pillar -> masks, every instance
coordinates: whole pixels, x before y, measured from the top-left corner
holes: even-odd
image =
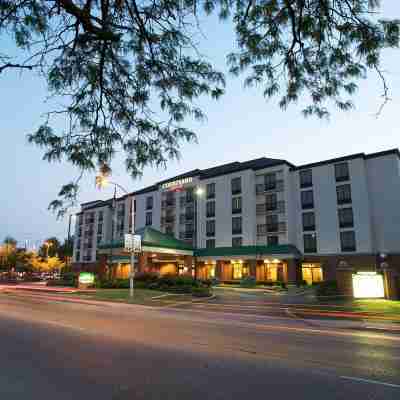
[[[383,272],[383,273],[385,296],[387,299],[394,300],[399,299],[399,297],[400,293],[398,292],[397,281],[397,275],[396,271],[392,268],[386,267],[387,268],[382,268]]]
[[[217,279],[222,280],[222,271],[223,265],[222,267],[222,262],[221,260],[217,260],[216,263],[216,273],[215,271],[216,278],[219,278]]]
[[[138,262],[135,265],[135,272],[144,272],[147,266],[148,262],[148,253],[146,252],[141,252],[137,258],[138,258]]]
[[[336,275],[338,290],[340,294],[345,296],[352,297],[353,297],[353,285],[352,276],[354,272],[354,269],[350,266],[346,265],[342,265],[337,267],[336,271]]]
[[[248,260],[249,266],[249,272],[250,276],[255,278],[256,279],[257,264],[257,260],[255,259],[250,259],[252,260]]]
[[[187,269],[187,272],[185,274],[192,276],[192,270],[193,260],[193,256],[184,256],[184,265]],[[195,277],[196,275],[196,270],[195,271]],[[196,268],[196,266],[194,267]]]
[[[298,263],[296,259],[290,259],[286,261],[287,271],[287,283],[294,284],[297,282],[297,273]]]

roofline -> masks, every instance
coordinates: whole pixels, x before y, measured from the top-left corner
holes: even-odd
[[[291,170],[295,170],[306,169],[320,166],[329,164],[342,162],[357,158],[368,159],[380,157],[388,155],[397,155],[400,159],[400,153],[398,148],[394,148],[387,150],[368,154],[362,153],[357,153],[350,155],[330,159],[312,163],[302,165],[293,167]]]

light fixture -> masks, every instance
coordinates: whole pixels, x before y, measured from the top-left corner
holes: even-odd
[[[279,259],[275,259],[274,258],[273,263],[278,263],[281,261]]]
[[[204,190],[203,188],[199,186],[200,187],[197,187],[195,192],[197,196],[200,196],[198,197],[202,196],[203,192],[204,194]]]
[[[265,259],[264,262],[265,264],[269,264],[270,262],[270,260],[269,259]]]
[[[353,282],[353,294],[355,298],[384,298],[384,293],[383,276],[374,272],[358,272],[357,274],[353,274],[352,278]]]

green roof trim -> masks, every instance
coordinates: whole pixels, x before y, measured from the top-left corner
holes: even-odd
[[[207,257],[224,256],[228,257],[233,256],[256,255],[269,255],[290,254],[300,258],[301,254],[297,248],[292,245],[287,245],[255,246],[247,245],[249,246],[231,247],[224,247],[208,248],[196,249],[194,253],[195,257]]]
[[[187,243],[183,241],[177,239],[170,235],[161,232],[150,227],[146,227],[136,230],[135,232],[136,235],[140,235],[142,240],[142,246],[157,247],[169,249],[180,250],[193,251],[193,247]],[[121,239],[121,241],[115,241],[111,243],[105,243],[98,246],[99,249],[120,248],[124,248],[124,243]]]

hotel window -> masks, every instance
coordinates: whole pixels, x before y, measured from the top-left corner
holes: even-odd
[[[315,213],[313,212],[307,212],[302,214],[302,217],[303,231],[311,231],[315,230]]]
[[[268,211],[272,211],[277,209],[277,194],[275,193],[270,194],[266,195],[266,210]]]
[[[242,237],[233,237],[232,240],[232,247],[238,247],[242,246]]]
[[[351,188],[350,184],[344,184],[346,185],[341,185],[336,187],[337,197],[337,202],[340,206],[340,204],[345,204],[352,203],[351,192]]]
[[[242,213],[242,198],[240,197],[236,197],[232,198],[232,214]]]
[[[241,177],[236,177],[231,180],[231,188],[232,194],[240,194],[242,189],[241,188]]]
[[[266,224],[257,224],[257,235],[260,236],[265,236],[266,234]]]
[[[145,225],[148,226],[152,225],[152,212],[147,212],[146,215]]]
[[[206,185],[206,195],[207,199],[215,198],[215,183],[210,183]]]
[[[277,180],[276,179],[276,173],[269,173],[264,175],[264,184],[265,190],[272,190],[276,189]]]
[[[194,200],[194,193],[193,188],[191,188],[186,191],[186,203],[192,203]]]
[[[206,218],[215,217],[215,201],[208,201],[206,204]]]
[[[242,217],[233,217],[232,220],[232,234],[242,234]]]
[[[78,250],[76,253],[76,261],[79,262],[80,260],[80,253]]]
[[[98,235],[97,238],[97,244],[101,244],[100,243],[102,239],[102,236],[100,235]]]
[[[234,280],[238,279],[242,279],[244,277],[249,275],[249,270],[248,266],[245,266],[241,263],[233,263],[232,266],[232,276]]]
[[[341,247],[341,251],[345,252],[350,251],[356,251],[355,231],[341,231],[340,234]]]
[[[146,197],[146,209],[148,210],[153,209],[153,196],[150,196]]]
[[[206,248],[215,248],[215,239],[207,239],[206,242]]]
[[[206,222],[206,236],[215,236],[215,220],[209,220],[207,221]]]
[[[98,214],[98,222],[102,222],[103,220],[103,211],[99,211]]]
[[[172,225],[167,225],[165,229],[165,233],[172,236],[174,235],[174,230]]]
[[[306,170],[304,170],[299,172],[300,182],[300,188],[304,188],[311,187],[313,186],[312,177],[312,170],[310,169]]]
[[[99,235],[101,235],[103,230],[103,224],[101,223],[98,224],[97,233]]]
[[[317,251],[317,241],[316,234],[305,234],[303,235],[304,245],[304,253],[316,253]]]
[[[179,199],[179,203],[180,207],[181,208],[185,207],[186,201],[186,200],[185,196],[181,196]]]
[[[349,170],[348,163],[346,162],[342,162],[344,163],[335,164],[334,169],[335,167],[335,178],[336,182],[340,182],[349,180],[350,179],[349,174]]]
[[[267,236],[267,245],[272,246],[278,245],[279,243],[279,237],[276,235],[269,235],[271,236]]]
[[[271,215],[267,215],[266,218],[267,231],[270,232],[277,232],[278,230],[278,216],[277,214],[273,214]]]
[[[301,191],[301,203],[302,209],[307,209],[314,208],[314,202],[313,191],[311,190],[304,190],[306,191]]]
[[[354,226],[353,213],[353,212],[352,208],[343,208],[338,210],[339,227],[341,228],[345,228],[352,227]]]

